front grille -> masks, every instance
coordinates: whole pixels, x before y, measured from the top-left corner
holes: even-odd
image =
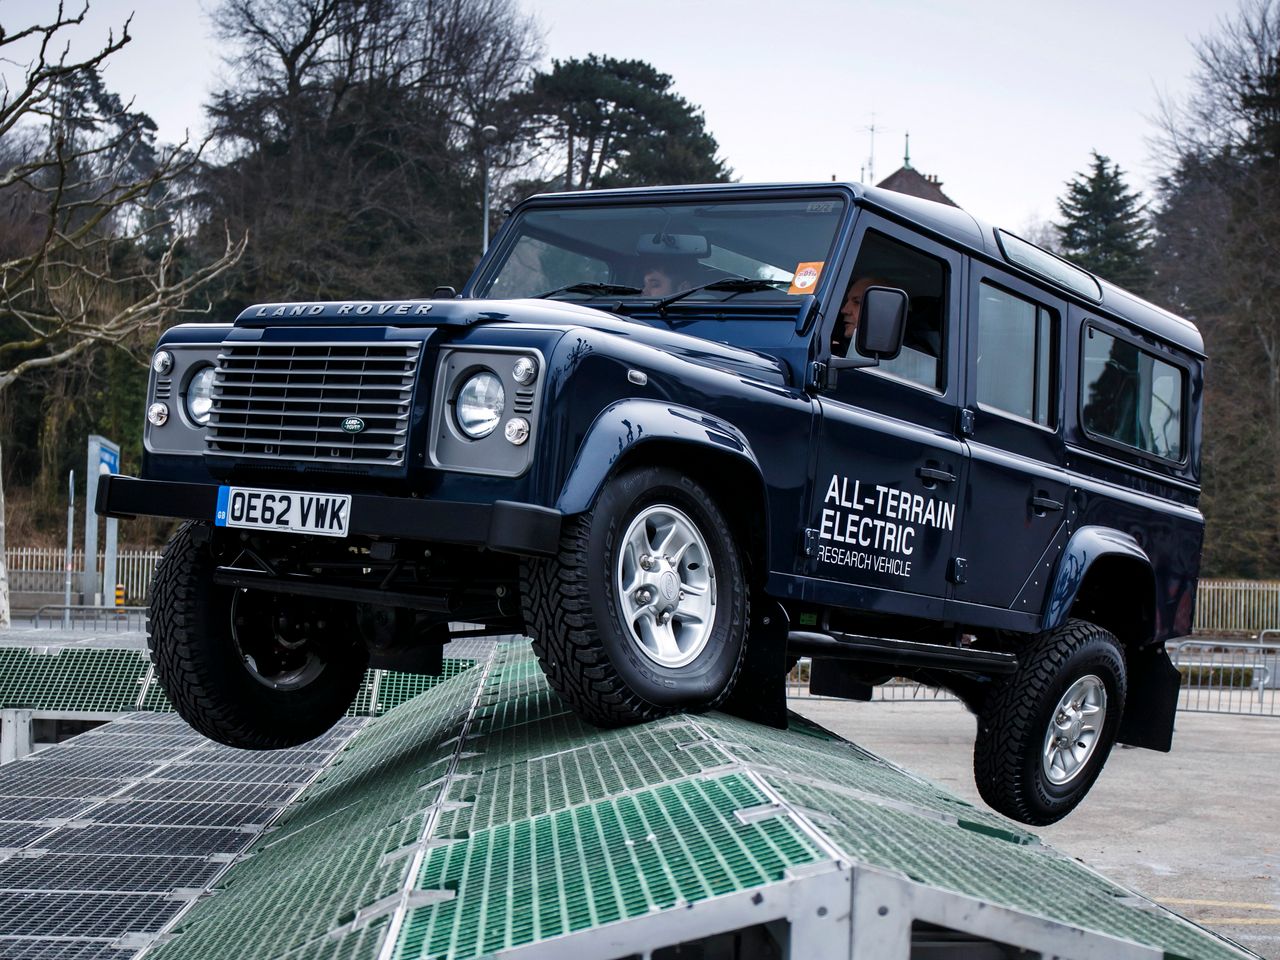
[[[419,343],[382,342],[374,343],[283,343],[222,344],[213,385],[213,405],[205,442],[210,453],[246,458],[398,466],[404,462],[412,393],[420,351]],[[352,434],[342,427],[347,418],[360,418],[365,428]]]

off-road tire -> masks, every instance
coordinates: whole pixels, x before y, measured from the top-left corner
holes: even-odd
[[[731,526],[705,489],[694,480],[666,467],[649,466],[630,469],[607,481],[590,512],[565,519],[558,556],[521,561],[521,611],[549,684],[576,713],[598,726],[615,727],[650,720],[682,710],[702,710],[716,707],[729,695],[741,669],[750,617],[750,598],[742,561]],[[668,669],[645,659],[623,627],[618,614],[613,583],[615,547],[631,519],[655,503],[676,507],[692,520],[708,543],[716,572],[717,615],[711,635],[699,656],[684,667]]]
[[[330,729],[344,714],[359,690],[367,663],[367,653],[352,631],[352,643],[335,648],[335,655],[315,679],[304,687],[285,691],[271,689],[253,678],[238,654],[230,630],[231,589],[213,584],[214,562],[207,542],[197,542],[198,522],[186,522],[170,541],[156,570],[151,590],[148,623],[148,646],[157,679],[180,716],[205,737],[233,747],[264,750],[286,748],[310,741]]]
[[[1103,628],[1084,620],[1071,620],[1059,628],[1040,634],[1018,651],[1019,669],[990,693],[980,714],[974,752],[974,777],[981,796],[994,809],[1015,820],[1034,825],[1047,825],[1062,819],[1078,805],[1095,782],[1113,746],[1125,706],[1127,681],[1124,651],[1116,637]],[[1061,698],[1077,679],[1092,674],[1102,680],[1107,694],[1105,722],[1082,771],[1071,782],[1059,786],[1050,782],[1043,769],[1042,754],[1051,718]]]

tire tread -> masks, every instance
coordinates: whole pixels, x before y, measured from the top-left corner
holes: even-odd
[[[591,534],[591,514],[567,518],[563,526],[558,555],[552,558],[525,559],[521,565],[521,601],[524,620],[533,637],[533,648],[553,689],[581,716],[600,727],[614,727],[652,720],[674,713],[678,709],[652,704],[631,689],[608,660],[593,616],[588,583],[588,546]],[[714,709],[729,696],[742,668],[746,642],[742,643],[727,685],[710,701],[698,709]],[[745,591],[744,623],[750,623],[750,591]]]
[[[1008,681],[990,694],[979,717],[979,727],[974,749],[974,776],[980,795],[993,809],[1027,824],[1042,825],[1055,822],[1073,809],[1074,804],[1055,814],[1046,813],[1034,795],[1035,784],[1025,776],[1026,749],[1039,749],[1039,740],[1043,735],[1036,717],[1052,684],[1058,679],[1066,662],[1080,649],[1098,639],[1113,646],[1123,664],[1124,652],[1115,635],[1085,620],[1069,620],[1065,625],[1036,637],[1033,642],[1019,652],[1019,670]],[[1082,799],[1103,766],[1111,744],[1104,744],[1092,771],[1088,771],[1076,800]],[[1107,725],[1114,730],[1120,718],[1111,712],[1124,710],[1125,678],[1121,675],[1118,702],[1108,703]]]
[[[147,620],[147,645],[157,679],[179,715],[197,731],[212,740],[238,748],[263,750],[288,748],[315,738],[332,726],[332,718],[318,716],[309,724],[303,717],[298,724],[287,729],[267,729],[249,703],[239,702],[225,688],[216,659],[218,639],[208,636],[209,626],[217,616],[229,617],[229,610],[212,609],[207,551],[195,539],[196,522],[185,522],[164,550],[153,579]]]

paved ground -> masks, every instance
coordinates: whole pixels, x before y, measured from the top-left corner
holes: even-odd
[[[1153,899],[1271,959],[1280,959],[1280,718],[1181,713],[1171,754],[1134,749],[1114,750],[1103,773],[1085,802],[1061,823],[1035,830],[1046,843]],[[835,732],[973,802],[981,804],[970,772],[975,719],[957,703],[865,703],[793,699],[790,707]]]

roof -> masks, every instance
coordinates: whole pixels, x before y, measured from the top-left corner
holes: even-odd
[[[586,203],[594,199],[643,202],[686,199],[692,194],[711,194],[729,197],[757,197],[766,194],[842,192],[857,204],[920,229],[948,243],[959,246],[1035,283],[1046,284],[1046,279],[1026,271],[1005,259],[997,240],[996,229],[957,206],[881,187],[871,187],[858,183],[821,181],[755,184],[695,184],[542,194],[527,199],[517,207],[517,212],[527,205]],[[1092,313],[1111,316],[1201,357],[1205,354],[1199,331],[1192,322],[1100,279],[1103,295],[1100,303],[1092,302],[1050,282],[1057,295]]]

